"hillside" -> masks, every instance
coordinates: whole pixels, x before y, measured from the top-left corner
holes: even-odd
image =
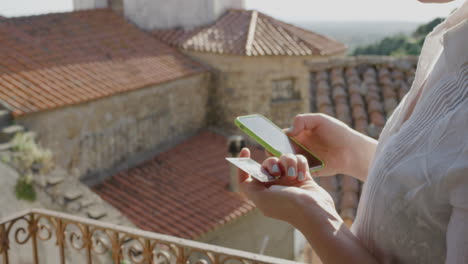
[[[391,36],[385,37],[381,41],[368,45],[360,46],[355,49],[352,54],[355,55],[386,55],[390,56],[419,55],[421,51],[424,41],[427,35],[439,24],[445,19],[441,18],[437,18],[429,22],[421,25],[414,31],[410,34],[402,34],[402,33]]]

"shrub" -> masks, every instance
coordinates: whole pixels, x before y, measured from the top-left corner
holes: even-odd
[[[8,158],[9,159],[4,159],[17,170],[22,176],[19,177],[15,186],[15,193],[17,198],[22,200],[33,201],[36,199],[36,193],[34,187],[34,174],[43,173],[47,173],[52,169],[53,165],[52,153],[48,150],[41,148],[35,141],[35,135],[30,132],[25,133],[17,133],[12,140],[12,151]]]
[[[15,186],[15,192],[17,199],[21,200],[34,201],[36,198],[36,193],[33,185],[32,178],[33,177],[27,176],[21,176],[18,180]]]
[[[35,135],[32,133],[17,133],[14,137],[12,141],[12,148],[14,152],[13,159],[14,166],[18,169],[24,172],[29,171],[36,173],[40,172],[42,173],[47,172],[51,169],[53,165],[52,158],[52,153],[48,150],[43,149],[36,144],[35,139]]]

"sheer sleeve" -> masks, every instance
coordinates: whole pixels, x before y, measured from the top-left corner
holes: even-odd
[[[452,210],[447,231],[447,251],[446,264],[461,263],[468,263],[468,149],[466,141],[465,146],[449,170],[447,175],[449,178],[449,197]]]

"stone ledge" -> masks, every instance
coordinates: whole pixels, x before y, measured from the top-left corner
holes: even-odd
[[[343,57],[322,59],[312,60],[308,60],[303,63],[312,71],[318,71],[325,70],[336,67],[354,67],[363,64],[370,64],[379,66],[386,65],[392,68],[396,68],[403,71],[407,71],[416,66],[419,57],[417,56],[394,57],[390,56],[357,56]]]
[[[9,111],[7,110],[0,110],[0,127],[3,126],[7,126],[11,121],[11,115]]]
[[[83,195],[83,194],[80,190],[74,189],[69,189],[64,192],[64,199],[68,202],[76,200],[82,197]]]
[[[44,203],[45,207],[60,211],[95,219],[105,220],[107,222],[115,224],[119,224],[133,227],[135,225],[131,222],[116,209],[102,199],[87,186],[81,182],[75,177],[73,177],[73,172],[69,173],[63,169],[57,168],[47,175],[38,175],[35,179],[39,200]]]
[[[0,152],[7,151],[12,149],[13,145],[11,142],[7,142],[5,143],[1,143],[0,146]]]
[[[64,181],[65,179],[65,177],[60,175],[56,175],[54,176],[48,177],[46,180],[46,182],[48,186],[55,185],[56,185]]]
[[[22,132],[24,131],[24,127],[19,125],[12,125],[2,128],[0,131],[0,142],[7,142],[11,140],[14,136],[17,133]]]
[[[102,218],[106,216],[107,214],[106,210],[100,206],[93,206],[87,210],[87,215],[89,218],[97,220]]]
[[[82,208],[85,208],[91,206],[95,204],[95,201],[92,199],[88,197],[86,197],[80,201],[80,204]]]

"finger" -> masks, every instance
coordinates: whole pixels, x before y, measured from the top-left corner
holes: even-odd
[[[279,159],[275,157],[271,157],[267,159],[262,163],[262,167],[267,170],[270,175],[275,176],[280,176],[281,174],[280,166],[278,165],[279,161]]]
[[[302,155],[296,155],[297,161],[297,180],[301,182],[307,179],[306,178],[307,173],[309,170],[307,159]]]
[[[241,183],[249,179],[250,175],[243,171],[244,170],[238,169],[238,181]],[[243,148],[240,153],[239,156],[239,157],[246,158],[250,158],[250,150],[247,148]]]
[[[282,155],[280,158],[280,163],[283,174],[284,175],[285,174],[286,175],[288,179],[292,180],[296,179],[297,175],[297,159],[295,155],[291,154],[285,154],[287,155]]]
[[[317,128],[320,125],[324,118],[322,114],[300,114],[295,117],[292,125],[288,130],[287,134],[290,136],[295,136],[302,132],[304,130],[313,130]]]

